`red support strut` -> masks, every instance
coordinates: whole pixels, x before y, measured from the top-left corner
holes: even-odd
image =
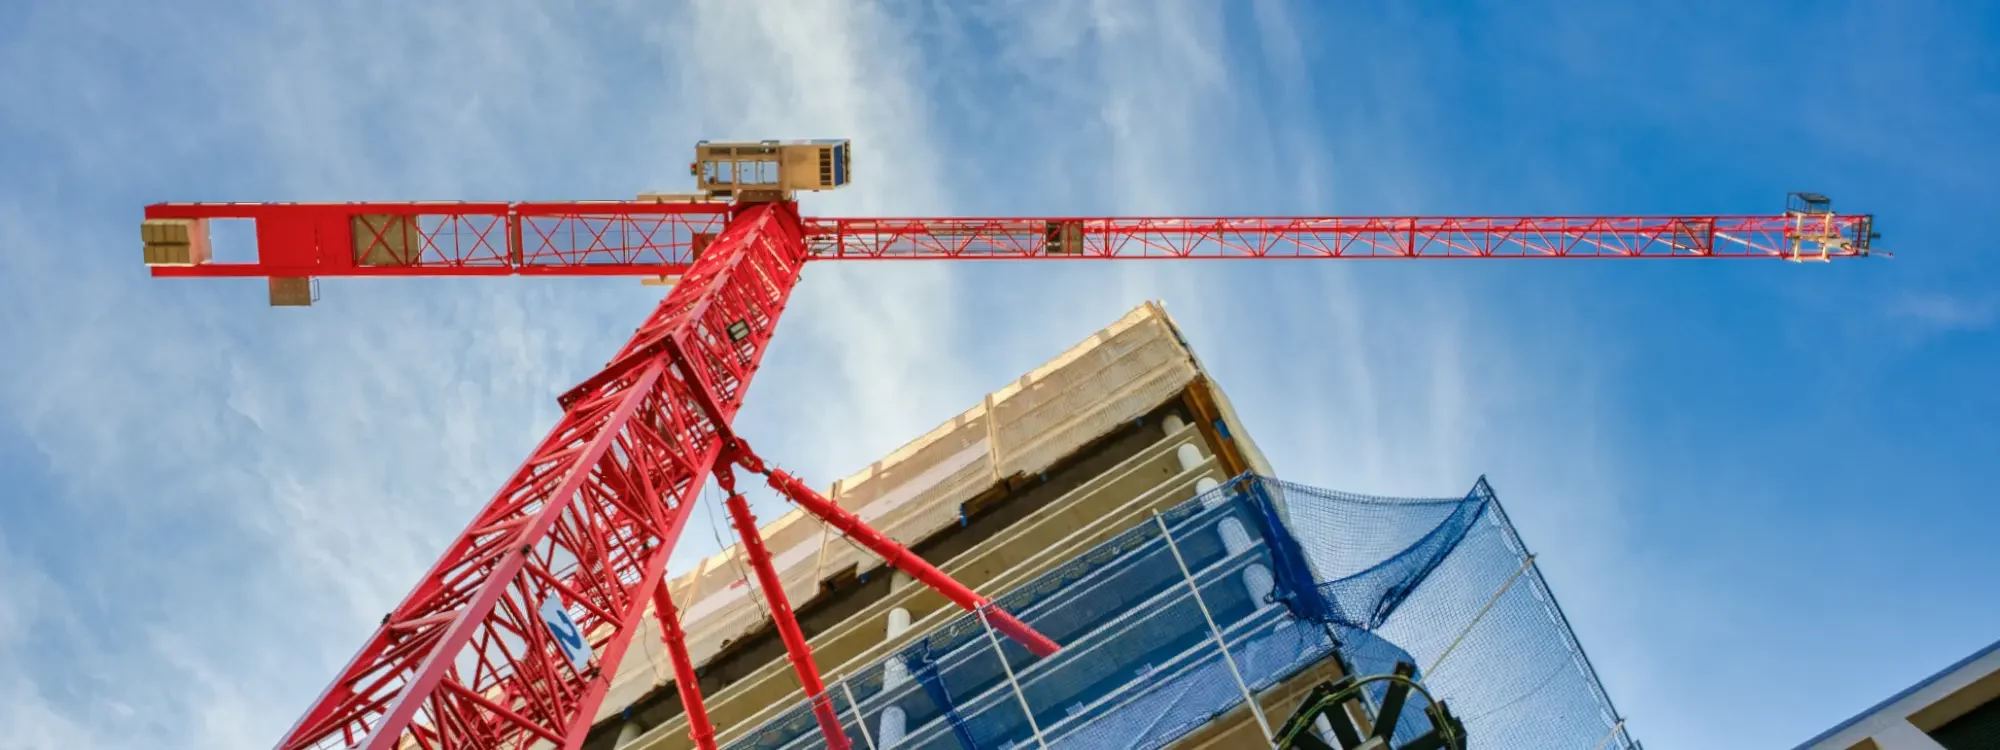
[[[975,612],[987,607],[992,601],[976,593],[892,539],[871,527],[864,521],[818,493],[794,476],[780,470],[770,468],[738,439],[731,447],[735,461],[751,472],[767,475],[769,485],[800,506],[868,549],[896,569],[926,585],[964,609]],[[987,619],[1000,633],[1017,642],[1039,657],[1047,657],[1057,652],[1061,646],[998,607],[987,608]]]
[[[689,723],[690,738],[698,750],[716,750],[713,728],[707,716],[697,674],[685,644],[685,634],[679,623],[679,614],[666,584],[663,580],[655,591],[655,613],[661,624],[675,674],[676,685]]]
[[[813,712],[830,750],[848,750],[850,743],[828,696],[811,655],[811,650],[796,621],[753,516],[744,497],[735,491],[733,476],[727,467],[719,464],[713,474],[728,497],[726,505],[771,611],[771,616],[802,687],[813,705]]]

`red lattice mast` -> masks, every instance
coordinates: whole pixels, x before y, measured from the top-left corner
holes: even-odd
[[[334,276],[629,275],[677,284],[606,368],[561,396],[564,417],[414,587],[277,746],[281,748],[523,748],[543,742],[568,750],[580,746],[648,605],[655,605],[697,746],[716,746],[665,581],[666,565],[703,484],[713,476],[731,491],[730,509],[748,550],[762,550],[752,518],[733,490],[732,467],[763,475],[781,493],[963,608],[978,609],[991,603],[754,454],[729,428],[805,263],[815,260],[1249,258],[1705,258],[1830,259],[1868,255],[1873,234],[1870,216],[1834,214],[1823,197],[1800,193],[1784,213],[1762,216],[1560,217],[804,219],[793,191],[832,189],[847,183],[850,150],[846,141],[698,145],[695,170],[702,193],[627,201],[514,203],[157,204],[145,210],[146,259],[155,277],[267,277],[273,305],[304,305],[317,299],[315,279]],[[818,673],[779,586],[764,585],[781,638],[809,696],[825,707]],[[209,221],[246,218],[255,224],[255,260],[217,263],[210,255]],[[1007,613],[988,610],[995,628],[1044,657],[1059,647]],[[819,712],[828,745],[846,748],[846,737],[829,710]],[[767,555],[750,555],[759,577],[773,576]]]

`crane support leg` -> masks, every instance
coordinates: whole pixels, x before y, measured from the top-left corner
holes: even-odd
[[[690,739],[698,750],[717,750],[713,729],[707,715],[699,681],[685,643],[685,633],[679,623],[679,614],[667,586],[663,583],[655,589],[655,612],[660,623],[674,671],[676,684],[689,724]]]
[[[726,506],[769,607],[771,616],[801,686],[811,702],[813,712],[828,747],[834,750],[847,750],[850,745],[811,655],[811,650],[796,620],[747,502],[735,489],[732,475],[727,467],[718,467],[715,477],[727,496]]]
[[[978,594],[862,520],[812,489],[796,477],[781,470],[770,468],[739,439],[732,442],[731,449],[734,460],[751,472],[766,475],[769,485],[787,498],[877,555],[892,567],[929,587],[967,611],[977,611],[988,606],[992,601]],[[1003,610],[994,607],[987,610],[987,618],[1000,633],[1017,642],[1039,657],[1047,657],[1057,652],[1061,646]]]

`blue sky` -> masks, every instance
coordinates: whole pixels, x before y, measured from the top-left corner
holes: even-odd
[[[858,145],[858,188],[808,201],[819,215],[1031,214],[1738,213],[1778,210],[1788,189],[1825,191],[1843,208],[1873,212],[1896,259],[1816,266],[1772,263],[1380,263],[814,266],[739,425],[769,455],[820,483],[859,468],[1150,297],[1166,300],[1280,472],[1293,481],[1381,495],[1458,495],[1484,472],[1511,510],[1635,734],[1653,748],[1787,747],[2000,636],[2000,601],[1985,595],[2000,559],[1989,479],[2000,446],[2000,272],[1978,227],[1996,211],[2000,90],[1999,16],[1978,4],[1688,2],[1652,11],[1525,0],[1455,4],[1450,14],[1276,2],[985,2],[607,4],[559,17],[526,2],[225,9],[212,4],[56,3],[0,8],[0,417],[0,717],[25,747],[266,747],[555,418],[554,397],[610,354],[658,294],[627,280],[331,281],[313,310],[268,310],[256,281],[151,281],[138,263],[140,206],[159,200],[608,199],[680,186],[696,138],[849,137]]]

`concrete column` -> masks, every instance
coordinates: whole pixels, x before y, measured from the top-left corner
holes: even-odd
[[[1199,466],[1204,459],[1200,449],[1192,443],[1182,443],[1176,450],[1176,458],[1182,471],[1191,470]]]
[[[1222,519],[1217,528],[1228,554],[1233,555],[1248,549],[1253,545],[1249,534],[1239,519],[1232,517]]]
[[[1167,414],[1162,421],[1163,427],[1166,433],[1171,434],[1180,430],[1186,426],[1186,422],[1177,414]]]
[[[1338,741],[1326,713],[1315,716],[1313,723],[1314,731],[1322,741],[1331,746],[1338,746]]]
[[[635,742],[644,734],[645,728],[635,721],[627,720],[620,725],[613,748],[620,748],[625,747]]]
[[[903,710],[898,706],[890,706],[883,709],[880,724],[878,728],[879,740],[879,747],[885,750],[896,747],[905,739],[907,719]]]
[[[1240,574],[1240,581],[1251,600],[1261,605],[1275,590],[1275,582],[1271,570],[1263,564],[1254,563],[1245,567]],[[1217,532],[1227,553],[1233,556],[1251,548],[1253,544],[1252,537],[1240,519],[1232,516],[1222,519],[1217,525]],[[1332,744],[1330,727],[1315,726],[1315,730],[1322,738]],[[1212,508],[1227,502],[1226,498],[1219,497],[1205,504]],[[1214,481],[1205,479],[1210,485],[1214,486]]]
[[[1240,573],[1240,580],[1253,601],[1262,603],[1272,592],[1275,586],[1272,571],[1262,564],[1250,564]],[[1242,552],[1252,545],[1251,537],[1238,518],[1224,518],[1217,526],[1226,551],[1232,555]]]
[[[906,735],[907,715],[899,706],[889,706],[882,711],[877,733],[879,747],[885,750],[896,746]],[[899,607],[891,610],[887,613],[886,639],[893,639],[905,633],[911,627],[912,617],[908,609]],[[893,656],[885,662],[884,691],[896,688],[910,679],[907,668],[899,659]]]
[[[1253,564],[1246,567],[1241,574],[1241,580],[1252,600],[1261,604],[1273,593],[1275,586],[1273,574],[1267,567],[1261,564]]]
[[[1203,496],[1216,488],[1219,484],[1215,479],[1205,476],[1197,479],[1195,489],[1198,497]],[[1203,509],[1210,510],[1219,507],[1227,502],[1227,498],[1220,494],[1209,496],[1203,500]]]
[[[912,621],[911,613],[905,608],[894,608],[887,613],[887,624],[885,641],[894,639],[908,630]],[[884,683],[885,689],[898,686],[910,679],[906,666],[899,659],[890,659],[885,665]]]

